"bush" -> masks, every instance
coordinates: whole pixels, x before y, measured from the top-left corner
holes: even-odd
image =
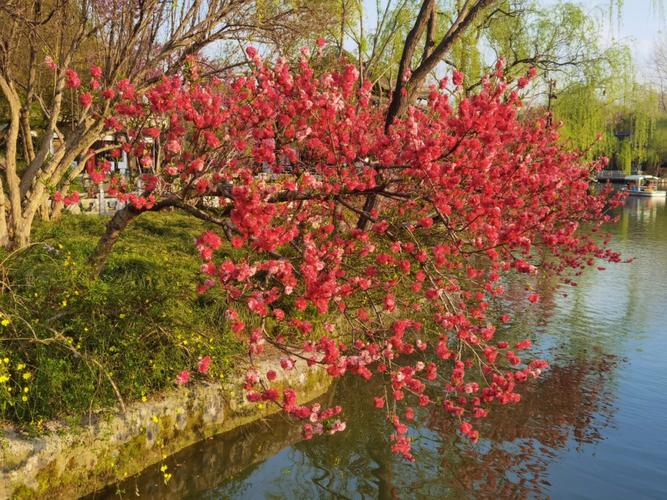
[[[0,297],[0,418],[21,425],[38,424],[44,419],[76,415],[116,403],[119,394],[125,401],[140,398],[173,384],[178,371],[195,366],[200,356],[211,355],[213,360],[209,377],[221,377],[228,370],[235,354],[240,352],[240,343],[226,327],[225,302],[213,292],[201,297],[195,290],[200,262],[196,255],[194,239],[208,228],[202,223],[185,215],[174,213],[144,214],[126,232],[116,246],[103,274],[96,280],[91,277],[87,259],[104,229],[106,218],[66,214],[60,223],[42,223],[35,228],[34,239],[37,243],[20,253],[3,257],[3,291]]]

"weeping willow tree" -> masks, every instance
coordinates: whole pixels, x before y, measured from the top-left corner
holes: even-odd
[[[615,93],[588,102],[588,108],[597,108],[593,113],[602,116],[612,114],[604,118],[604,122],[595,125],[605,125],[603,139],[595,149],[613,158],[612,167],[629,174],[634,170],[652,170],[660,163],[663,151],[659,124],[662,120],[659,109],[660,97],[654,88],[639,84],[631,79],[634,73],[627,70],[633,66],[629,62],[622,62],[617,66],[624,78],[620,79],[620,85],[614,86]],[[625,4],[625,0],[610,0],[609,5],[609,24],[613,27],[615,13],[618,26],[622,25],[622,11]],[[664,19],[664,0],[650,0],[652,14]]]
[[[549,90],[548,99],[555,119],[563,123],[561,134],[563,140],[580,150],[586,150],[591,157],[606,155],[612,156],[622,149],[627,156],[624,136],[630,136],[631,130],[623,124],[619,123],[624,115],[623,109],[632,93],[634,68],[629,50],[625,46],[606,50],[596,62],[580,69],[580,74],[575,78],[553,83]]]
[[[562,122],[561,135],[562,139],[578,149],[587,149],[591,156],[597,156],[608,151],[614,146],[615,140],[613,127],[609,126],[613,117],[613,113],[611,109],[605,106],[604,97],[596,85],[589,82],[576,85],[571,85],[568,90],[554,97],[553,111],[555,119]],[[597,141],[598,134],[602,134],[602,140]]]
[[[563,122],[561,133],[562,139],[576,148],[585,150],[590,157],[605,155],[612,159],[612,168],[630,173],[634,170],[645,170],[653,168],[660,160],[658,152],[659,146],[656,125],[659,118],[657,93],[649,88],[635,83],[602,89],[589,82],[572,86],[558,96],[553,109],[554,116]]]
[[[616,21],[620,25],[622,22],[622,12],[623,8],[626,3],[626,0],[609,0],[608,5],[609,18],[610,24],[614,21],[614,16]],[[651,0],[650,5],[652,13],[660,18],[664,18],[665,12],[664,0]]]
[[[633,133],[631,137],[631,149],[632,155],[631,162],[635,162],[639,168],[646,170],[651,169],[659,162],[656,145],[656,127],[659,116],[658,96],[654,90],[643,86],[639,86],[634,91],[632,104],[628,107]]]
[[[481,79],[485,70],[482,54],[479,47],[479,35],[474,30],[466,33],[452,49],[450,64],[464,73],[468,79],[475,82]]]

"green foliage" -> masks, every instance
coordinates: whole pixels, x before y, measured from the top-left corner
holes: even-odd
[[[565,141],[580,149],[588,149],[590,157],[606,155],[612,159],[614,168],[630,173],[634,169],[650,170],[665,156],[661,146],[662,142],[657,134],[657,125],[659,117],[658,95],[652,89],[636,84],[614,86],[610,78],[610,85],[601,91],[596,85],[590,84],[573,85],[559,95],[553,106],[555,118],[563,121],[562,136]],[[597,135],[601,135],[601,140],[596,141]]]
[[[392,87],[398,74],[398,68],[402,54],[405,40],[418,13],[418,3],[408,1],[385,5],[387,15],[383,15],[384,11],[380,12],[380,18],[383,22],[378,25],[378,29],[368,35],[369,41],[366,45],[367,49],[365,55],[368,65],[369,76],[372,81],[383,79],[386,87]],[[421,55],[421,50],[416,50],[414,56]]]
[[[628,171],[636,167],[649,168],[658,162],[655,139],[655,126],[658,108],[656,94],[635,82],[632,58],[628,47],[620,44],[610,48],[602,48],[599,42],[600,22],[584,11],[580,5],[565,2],[546,8],[525,0],[521,15],[495,17],[485,31],[486,41],[496,55],[506,57],[508,61],[507,73],[511,77],[525,72],[529,64],[538,67],[539,77],[534,89],[538,95],[547,95],[544,104],[553,112],[555,120],[563,122],[561,133],[563,141],[574,148],[587,151],[589,159],[605,155],[611,158],[616,168]],[[541,104],[538,98],[530,102],[534,107]],[[614,2],[613,8],[620,10],[621,2]],[[509,11],[510,3],[504,6]]]
[[[663,159],[667,158],[667,117],[664,113],[656,119],[655,125],[653,142],[654,146],[654,152],[656,159]]]
[[[469,80],[474,81],[481,79],[484,75],[485,69],[483,66],[482,55],[479,47],[478,38],[478,31],[470,30],[465,32],[453,47],[451,54],[451,60],[456,68],[463,72]]]
[[[105,220],[98,217],[68,215],[58,224],[44,223],[35,229],[35,246],[4,261],[4,287],[0,302],[2,324],[0,334],[0,418],[20,424],[37,424],[44,419],[85,413],[90,410],[115,404],[117,399],[111,380],[125,400],[137,399],[174,384],[175,375],[182,369],[194,369],[200,356],[212,355],[211,377],[220,377],[228,370],[234,354],[240,352],[240,342],[226,329],[225,302],[212,291],[201,297],[195,290],[199,263],[193,239],[206,229],[203,224],[187,216],[172,214],[145,214],[129,228],[116,246],[103,275],[97,280],[91,279],[86,260],[103,230]]]

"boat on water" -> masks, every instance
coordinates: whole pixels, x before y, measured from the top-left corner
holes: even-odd
[[[663,197],[667,196],[667,191],[655,189],[659,180],[658,177],[647,175],[629,175],[625,177],[626,187],[629,196],[648,197]]]

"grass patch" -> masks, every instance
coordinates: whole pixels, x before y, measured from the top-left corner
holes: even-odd
[[[179,213],[143,214],[128,228],[114,248],[107,265],[99,279],[91,279],[87,261],[108,219],[100,217],[66,214],[59,223],[38,223],[33,233],[35,244],[27,250],[6,259],[2,271],[5,286],[0,298],[0,419],[24,426],[38,426],[46,419],[74,416],[117,403],[117,397],[111,379],[126,402],[137,399],[174,384],[175,375],[181,370],[195,367],[200,356],[211,355],[213,360],[209,377],[221,377],[229,370],[234,355],[241,352],[240,341],[227,329],[225,300],[213,290],[201,297],[195,290],[200,264],[193,240],[208,228],[203,222]]]

